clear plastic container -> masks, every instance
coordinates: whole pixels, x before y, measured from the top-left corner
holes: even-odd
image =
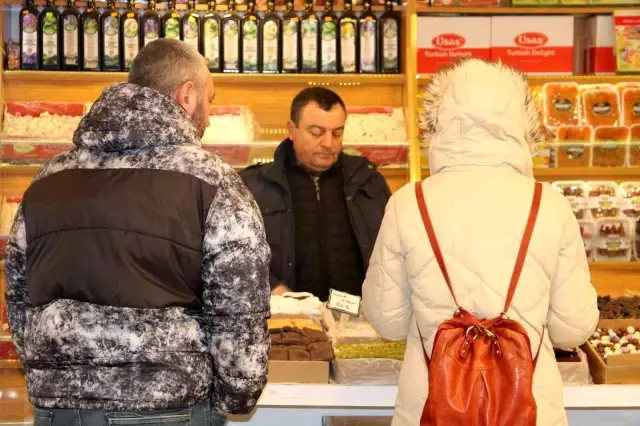
[[[636,124],[640,124],[640,88],[637,87],[633,88],[627,88],[623,90],[621,99],[622,107],[622,125],[629,126]]]
[[[592,218],[597,219],[605,217],[616,217],[620,215],[620,197],[618,184],[614,181],[589,181],[587,184],[587,189],[589,200],[589,207]]]
[[[593,260],[593,252],[594,240],[596,233],[596,225],[595,221],[589,220],[580,220],[579,222],[581,234],[584,244],[586,254],[588,260]]]
[[[621,183],[619,188],[620,204],[622,214],[628,217],[640,217],[640,181],[638,182],[625,182]]]
[[[257,128],[252,111],[247,106],[212,106],[210,109],[209,121],[210,127],[206,129],[205,133],[202,139],[203,144],[226,143],[246,143],[253,142],[256,138]]]
[[[564,195],[570,203],[576,218],[581,219],[590,219],[588,200],[588,192],[586,182],[582,181],[557,181],[552,184],[552,188]]]
[[[630,133],[629,127],[623,126],[600,126],[595,128],[593,145],[592,164],[593,167],[623,167],[627,165],[628,161]]]
[[[582,94],[582,114],[585,123],[595,127],[600,126],[617,126],[620,122],[620,105],[618,92],[611,84],[610,87],[585,90]]]
[[[629,261],[632,259],[634,250],[633,246],[635,229],[635,225],[633,220],[629,218],[604,218],[596,220],[596,225],[597,235],[595,241],[595,247],[594,259],[597,261]]]
[[[592,144],[594,133],[592,126],[559,126],[556,132],[556,149],[555,162],[558,167],[590,167],[592,160]]]
[[[546,83],[543,87],[543,110],[544,124],[551,128],[555,128],[561,126],[576,126],[580,124],[580,119],[581,115],[579,97],[579,84],[571,82],[564,82],[562,83]]]
[[[629,166],[634,167],[640,167],[640,124],[636,124],[631,126],[630,127],[630,134],[629,151],[628,162]]]

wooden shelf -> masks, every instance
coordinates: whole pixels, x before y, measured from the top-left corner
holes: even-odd
[[[572,75],[560,75],[556,76],[552,75],[534,75],[528,76],[529,84],[531,86],[539,86],[549,82],[575,82],[579,84],[590,84],[609,83],[613,84],[621,82],[640,82],[640,74],[638,75]],[[422,74],[417,77],[419,85],[424,86],[431,80],[431,76]]]
[[[208,6],[205,1],[196,3],[196,10],[200,11],[204,11],[208,10]],[[13,5],[24,5],[24,0],[4,0],[4,4]],[[158,11],[166,10],[169,4],[157,2],[156,7]],[[55,0],[55,5],[61,7],[65,7],[67,3],[66,0]],[[372,5],[372,11],[384,11],[385,7],[381,5]],[[127,5],[126,2],[116,2],[117,9],[126,9]],[[96,1],[96,8],[105,8],[107,3],[103,1]],[[187,10],[187,4],[177,4],[176,9],[180,11]],[[77,1],[75,6],[83,8],[86,7],[87,1]],[[246,11],[247,5],[236,5],[236,11]],[[344,11],[344,5],[334,5],[333,11]],[[215,10],[224,11],[228,9],[227,5],[217,5]],[[47,0],[37,0],[34,2],[36,6],[44,6]],[[147,4],[136,3],[136,9],[147,9]],[[267,6],[256,6],[255,11],[267,11]],[[324,6],[315,6],[314,10],[319,12],[324,11]],[[285,6],[275,6],[275,11],[285,11]],[[353,6],[353,11],[363,11],[363,6]],[[295,7],[295,10],[299,12],[304,11],[304,7]],[[405,8],[396,5],[393,9],[399,11]]]
[[[401,86],[406,82],[405,74],[273,74],[236,74],[214,73],[212,77],[216,85],[253,85],[262,86],[269,91],[273,85],[288,85],[293,84],[313,86],[337,86],[388,85]],[[126,81],[128,73],[122,72],[77,72],[55,71],[4,71],[4,77],[6,84],[19,83],[57,84],[63,80],[66,83],[107,84]]]
[[[549,182],[559,180],[612,180],[621,182],[626,181],[640,180],[640,167],[636,168],[618,168],[614,167],[610,168],[603,167],[597,168],[577,168],[566,167],[562,168],[534,168],[534,174],[537,179]],[[428,168],[423,168],[423,178],[429,176]]]
[[[577,15],[586,15],[611,14],[617,9],[639,7],[632,5],[625,6],[589,7],[585,6],[567,7],[475,7],[453,6],[438,6],[432,7],[422,4],[417,4],[417,12],[422,15],[439,14],[457,14],[480,15]]]
[[[19,360],[0,360],[0,369],[20,369],[22,368]]]

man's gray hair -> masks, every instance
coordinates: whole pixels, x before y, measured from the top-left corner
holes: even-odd
[[[128,77],[128,82],[137,85],[154,89],[161,93],[168,95],[187,81],[192,81],[199,90],[203,90],[209,74],[206,59],[196,50],[182,41],[171,39],[160,39],[150,43],[141,50],[133,62]]]

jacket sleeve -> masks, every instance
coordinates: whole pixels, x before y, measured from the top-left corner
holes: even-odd
[[[366,316],[380,335],[391,340],[402,340],[407,338],[412,311],[410,296],[410,289],[405,266],[405,257],[399,235],[395,199],[392,197],[387,205],[386,210],[377,239],[363,286],[363,308]]]
[[[254,408],[267,381],[267,368],[270,343],[266,320],[269,315],[270,292],[269,281],[270,250],[266,240],[263,223],[257,205],[238,175],[229,168],[218,186],[208,213],[205,229],[201,274],[204,286],[204,320],[207,326],[214,371],[212,401],[214,410],[234,414],[246,414]]]
[[[549,335],[554,347],[566,349],[581,345],[587,340],[596,328],[599,317],[599,313],[597,305],[597,294],[591,282],[589,268],[583,243],[578,223],[567,204],[566,220],[563,229],[562,243],[555,273],[552,280],[550,296],[550,303],[547,321]]]
[[[31,304],[28,294],[27,288],[26,265],[26,251],[27,247],[26,232],[23,210],[23,206],[21,203],[15,218],[7,245],[5,256],[6,280],[7,285],[6,296],[8,319],[13,342],[23,366],[25,365],[24,338],[27,311]]]

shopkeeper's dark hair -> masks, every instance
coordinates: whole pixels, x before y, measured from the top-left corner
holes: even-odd
[[[297,94],[293,101],[291,106],[290,117],[291,121],[297,126],[299,122],[302,110],[310,103],[313,102],[317,103],[323,110],[330,111],[335,105],[339,105],[346,111],[346,107],[344,102],[337,93],[322,87],[312,87],[303,90]]]

